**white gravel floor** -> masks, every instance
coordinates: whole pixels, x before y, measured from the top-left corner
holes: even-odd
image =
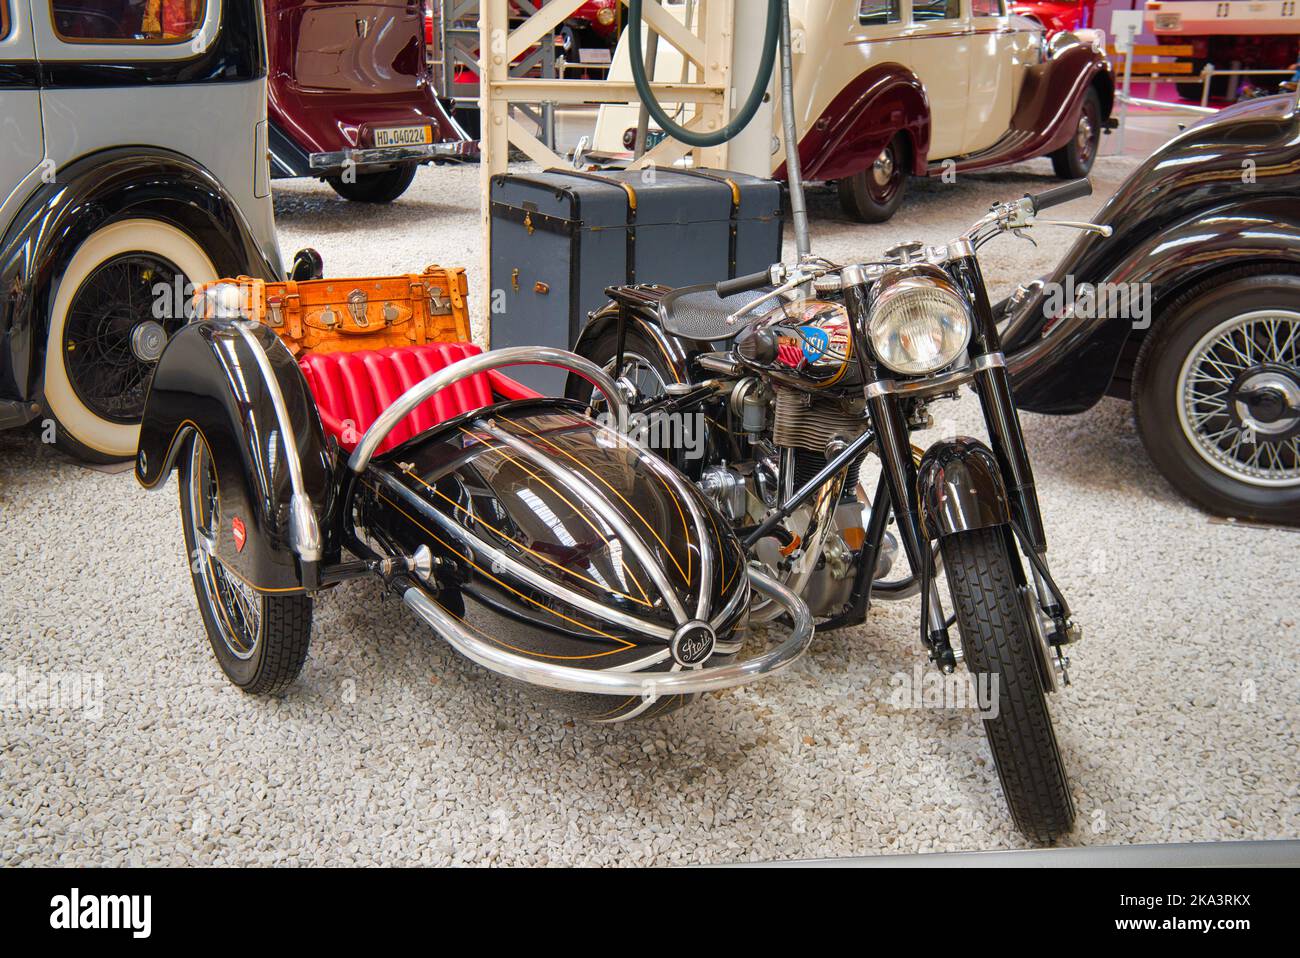
[[[1024,847],[1009,823],[979,727],[967,711],[893,708],[890,678],[919,662],[913,604],[879,606],[865,627],[822,639],[791,677],[716,696],[653,724],[608,728],[569,725],[459,658],[367,583],[336,590],[317,603],[315,641],[300,683],[281,700],[247,698],[224,682],[203,636],[184,561],[174,490],[146,494],[126,475],[103,474],[61,461],[26,433],[0,433],[0,670],[11,677],[71,672],[102,676],[102,694],[82,708],[8,707],[0,717],[0,864],[682,863]],[[1088,634],[1073,654],[1075,684],[1052,703],[1081,816],[1070,844],[1297,837],[1299,575],[1296,533],[1218,524],[1179,499],[1147,463],[1124,404],[1108,401],[1077,419],[1024,416],[1058,573]],[[351,206],[314,182],[278,185],[275,198],[284,251],[311,244],[323,252],[329,276],[411,271],[433,262],[464,265],[478,278],[478,169],[423,169],[410,193],[389,209]],[[868,228],[844,222],[830,194],[814,195],[814,245],[829,256],[866,255],[900,239],[946,240],[995,200],[1053,185],[1046,159],[1009,170],[920,185],[892,224]],[[984,258],[997,295],[1049,268],[1074,236],[1043,229],[1039,247],[1004,239]],[[1106,157],[1095,172],[1100,196],[1074,203],[1063,215],[1086,216],[1135,162]],[[937,411],[945,431],[977,429],[978,409],[967,399]]]

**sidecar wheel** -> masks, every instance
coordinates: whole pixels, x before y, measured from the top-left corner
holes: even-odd
[[[973,675],[989,675],[997,684],[997,717],[983,719],[984,729],[1015,825],[1030,839],[1046,845],[1071,832],[1076,814],[1041,681],[1035,645],[1039,640],[1027,624],[1012,569],[1007,536],[1001,527],[962,532],[943,539],[941,546],[966,665]]]
[[[276,694],[286,689],[297,677],[304,664],[310,640],[313,600],[305,595],[269,595],[257,592],[222,564],[215,554],[215,540],[222,523],[216,477],[205,441],[196,435],[182,460],[179,472],[180,500],[184,536],[197,601],[211,645],[220,666],[232,683],[250,694]]]

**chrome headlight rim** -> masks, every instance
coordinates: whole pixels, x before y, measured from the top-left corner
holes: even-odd
[[[876,359],[893,373],[913,377],[931,375],[950,366],[966,353],[973,332],[974,320],[972,309],[966,297],[943,270],[928,263],[889,269],[876,284],[873,290],[867,333]],[[901,311],[920,307],[924,311],[938,309],[929,316],[941,344],[937,352],[927,357],[908,357],[906,347],[892,341],[899,334],[898,325],[905,320]]]

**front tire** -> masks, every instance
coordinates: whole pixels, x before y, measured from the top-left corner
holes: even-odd
[[[838,181],[837,186],[841,207],[846,214],[857,221],[867,223],[883,222],[891,218],[900,206],[905,192],[910,154],[906,135],[899,131],[868,169]]]
[[[307,595],[271,595],[257,592],[218,559],[215,547],[218,536],[225,534],[215,476],[206,442],[196,433],[182,459],[179,474],[180,500],[184,537],[197,601],[209,640],[220,667],[232,683],[249,694],[267,695],[281,693],[293,683],[303,667],[310,642],[313,600]]]
[[[170,224],[148,219],[130,219],[108,224],[90,235],[75,251],[54,292],[50,309],[45,358],[44,399],[54,423],[56,446],[78,459],[111,463],[134,457],[138,443],[140,419],[155,363],[167,339],[185,324],[188,285],[209,282],[219,278],[210,258],[191,236]]]
[[[1180,493],[1211,513],[1274,523],[1296,524],[1300,515],[1300,416],[1287,415],[1286,408],[1300,408],[1300,276],[1259,268],[1213,279],[1184,293],[1171,303],[1144,341],[1135,365],[1133,395],[1136,427],[1155,466]]]
[[[1095,89],[1089,89],[1080,110],[1075,133],[1069,142],[1050,155],[1056,177],[1069,180],[1080,179],[1088,175],[1094,163],[1098,151],[1102,127],[1102,120],[1100,99]]]
[[[983,719],[984,728],[1005,797],[1017,828],[1033,841],[1046,845],[1069,833],[1074,825],[1075,811],[1040,676],[1039,651],[1032,643],[1041,642],[1027,622],[1009,552],[1010,533],[1000,526],[957,533],[942,539],[941,548],[966,666],[975,675],[988,675],[997,688],[997,716]]]
[[[409,188],[415,177],[417,166],[413,164],[406,164],[379,172],[357,174],[354,182],[346,182],[342,176],[332,176],[325,178],[338,195],[350,201],[377,204],[389,203],[397,199]]]

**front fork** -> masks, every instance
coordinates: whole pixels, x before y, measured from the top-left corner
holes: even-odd
[[[952,274],[973,305],[974,323],[970,351],[974,388],[979,396],[988,434],[1012,507],[1011,526],[1031,564],[1036,602],[1053,623],[1053,633],[1047,637],[1063,673],[1067,662],[1060,647],[1079,637],[1079,628],[1071,623],[1068,605],[1051,576],[1045,557],[1047,546],[1037,494],[995,322],[974,251],[953,262]],[[921,636],[932,660],[945,674],[954,671],[959,655],[952,646],[936,583],[931,539],[920,518],[918,469],[913,458],[908,427],[892,382],[884,375],[858,335],[854,346],[867,383],[865,394],[886,481],[898,521],[900,537],[912,568],[919,573],[922,597]],[[869,310],[865,276],[855,283],[849,267],[844,278],[845,303],[857,329],[865,329]],[[1014,561],[1015,551],[1009,535],[1008,547]]]

